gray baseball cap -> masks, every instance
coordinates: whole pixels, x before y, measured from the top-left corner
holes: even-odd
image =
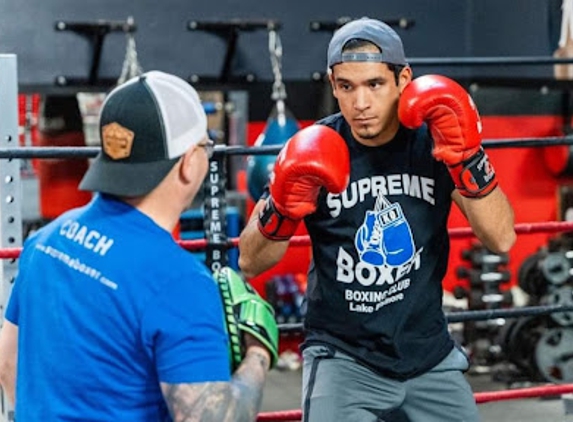
[[[328,68],[340,63],[347,62],[377,62],[388,63],[398,65],[407,65],[402,42],[398,34],[389,26],[381,21],[365,17],[348,22],[337,30],[334,34],[329,44],[328,51]],[[381,51],[380,53],[361,52],[347,52],[343,53],[344,46],[352,39],[360,39],[368,41],[379,47]]]

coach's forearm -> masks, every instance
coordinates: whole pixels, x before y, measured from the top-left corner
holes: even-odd
[[[256,347],[251,347],[248,351],[243,361],[233,376],[231,384],[233,389],[233,395],[236,401],[236,415],[242,415],[236,420],[254,421],[261,407],[263,390],[266,378],[270,365],[270,356],[266,350]]]

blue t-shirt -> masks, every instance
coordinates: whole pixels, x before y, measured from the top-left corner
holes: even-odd
[[[26,241],[19,265],[19,270],[6,313],[6,319],[19,326],[19,340],[16,401],[16,417],[19,422],[44,420],[89,421],[169,421],[170,417],[160,389],[160,382],[186,383],[230,381],[229,352],[219,291],[210,273],[194,256],[177,245],[171,235],[138,210],[111,197],[98,195],[87,206],[67,212],[34,234]]]

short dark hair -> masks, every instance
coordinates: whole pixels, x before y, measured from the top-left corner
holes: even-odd
[[[381,49],[375,44],[367,40],[354,38],[348,41],[343,47],[342,51],[345,52],[352,51],[356,51],[361,49],[365,47],[373,47],[379,51],[377,52],[381,52]],[[399,85],[399,76],[401,72],[406,66],[387,63],[388,69],[394,73],[396,85]]]

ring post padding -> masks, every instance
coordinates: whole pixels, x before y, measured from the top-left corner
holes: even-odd
[[[205,199],[204,200],[204,225],[206,240],[206,264],[212,272],[216,271],[223,267],[228,265],[227,250],[226,207],[226,160],[224,154],[214,154],[209,163],[209,168],[207,177],[204,184]]]
[[[11,159],[2,161],[0,165],[0,247],[7,247],[12,248],[21,246],[22,242],[20,159]],[[18,99],[17,66],[16,54],[0,54],[0,147],[7,148],[17,148],[19,143],[18,130]],[[0,291],[0,321],[3,321],[5,308],[9,297],[17,270],[17,260],[1,260],[0,265],[0,280],[2,284]],[[0,406],[0,418],[3,422],[14,421],[14,412],[3,392],[2,393],[2,406]]]

